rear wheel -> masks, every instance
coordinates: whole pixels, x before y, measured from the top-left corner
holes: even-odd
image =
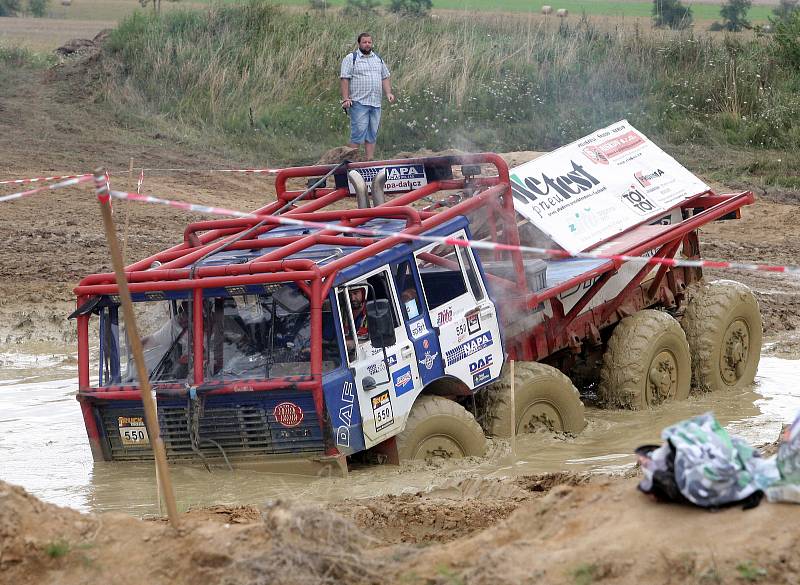
[[[622,320],[614,331],[609,341],[601,370],[601,381],[598,393],[602,401],[608,405],[636,409],[646,409],[670,400],[682,400],[688,397],[691,385],[691,369],[688,344],[685,335],[678,322],[667,313],[656,310],[642,310]]]
[[[753,383],[760,358],[762,335],[762,322],[757,300],[749,288],[739,282],[722,280],[713,282],[702,287],[689,303],[682,319],[682,323],[691,351],[693,381],[695,386],[704,391],[714,391],[724,389],[736,389]]]
[[[438,457],[447,459],[471,456],[483,456],[486,450],[486,438],[480,426],[472,415],[463,407],[455,401],[437,396],[424,395],[419,397],[413,406],[404,429],[396,438],[397,449],[400,460],[424,460]]]
[[[515,362],[515,375],[514,402],[516,434],[531,433],[540,428],[545,428],[552,431],[576,434],[582,431],[585,426],[584,407],[578,391],[567,376],[556,368],[537,362]],[[499,380],[486,390],[494,394],[489,402],[491,406],[491,420],[487,423],[489,434],[500,437],[509,437],[511,429],[510,386],[509,369],[506,365]]]

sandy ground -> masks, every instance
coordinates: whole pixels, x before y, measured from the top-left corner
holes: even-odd
[[[800,507],[767,504],[746,512],[734,508],[713,514],[690,508],[656,504],[635,491],[635,478],[593,478],[557,474],[500,482],[475,481],[432,493],[349,501],[324,510],[297,503],[273,502],[245,508],[213,508],[187,513],[177,534],[162,522],[144,522],[121,514],[86,515],[40,502],[18,488],[0,483],[0,582],[18,585],[98,583],[417,583],[421,584],[524,583],[800,583],[797,527]],[[123,129],[82,95],[80,80],[59,70],[39,77],[18,71],[0,85],[0,179],[89,171],[99,165],[113,170],[112,184],[125,189],[133,185],[123,172],[133,157],[137,166],[164,168],[218,168],[238,165],[213,151],[197,152],[165,140]],[[0,343],[6,351],[36,343],[71,345],[75,334],[64,318],[74,305],[70,290],[82,275],[110,268],[97,205],[90,189],[82,186],[0,205]],[[739,220],[706,227],[701,235],[706,256],[797,264],[800,228],[794,196],[768,192]],[[270,179],[189,173],[181,174],[146,174],[145,189],[162,195],[247,210],[261,205],[273,196]],[[768,340],[775,341],[772,352],[790,351],[800,322],[799,282],[781,276],[719,273],[712,276],[734,277],[754,287],[761,303]],[[116,205],[116,219],[126,240],[129,260],[175,243],[189,217],[162,207]]]
[[[86,515],[40,502],[20,489],[0,482],[0,570],[5,582],[23,585],[99,583],[128,584],[131,580],[155,584],[210,583],[241,584],[328,583],[371,584],[394,583],[429,585],[439,584],[602,583],[616,584],[725,583],[797,583],[800,576],[796,523],[800,518],[800,507],[766,503],[753,510],[727,509],[716,513],[655,502],[635,491],[635,480],[553,475],[521,478],[512,484],[495,482],[492,498],[419,494],[376,501],[349,501],[327,510],[307,503],[269,502],[259,506],[209,508],[182,514],[177,532],[163,522],[142,521],[120,514]]]

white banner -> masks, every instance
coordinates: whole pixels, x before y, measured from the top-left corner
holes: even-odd
[[[657,217],[686,199],[706,191],[710,188],[624,120],[511,170],[511,180],[516,210],[571,254],[580,252],[635,225]]]

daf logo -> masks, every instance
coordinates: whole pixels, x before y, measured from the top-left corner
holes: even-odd
[[[491,368],[493,361],[493,356],[490,354],[485,357],[479,358],[476,362],[470,363],[469,368],[470,374],[475,374]]]

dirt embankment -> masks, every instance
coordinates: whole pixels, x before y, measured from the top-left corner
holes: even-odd
[[[210,583],[240,584],[293,583],[409,584],[602,583],[616,584],[663,583],[796,583],[800,577],[799,537],[795,528],[800,516],[800,507],[765,503],[753,510],[728,509],[714,514],[699,509],[655,503],[635,490],[634,479],[535,476],[506,485],[491,499],[430,494],[343,502],[331,510],[300,503],[271,502],[258,507],[216,507],[183,514],[177,533],[163,522],[142,521],[120,514],[86,515],[40,502],[20,489],[0,482],[0,570],[5,582],[23,585],[144,582],[153,584]]]
[[[168,197],[244,210],[254,209],[274,198],[274,183],[269,177],[211,174],[198,170],[242,166],[270,167],[270,161],[232,161],[221,152],[191,150],[156,133],[151,135],[122,127],[112,115],[86,98],[96,80],[86,69],[68,63],[46,73],[32,73],[24,68],[7,72],[0,89],[0,158],[3,162],[2,178],[89,172],[96,167],[110,168],[112,186],[119,189],[135,189],[136,179],[126,173],[132,159],[135,166],[159,169],[192,169],[196,172],[146,171],[143,190]],[[87,274],[111,269],[97,204],[89,185],[83,185],[4,204],[0,225],[0,347],[38,341],[70,346],[74,343],[74,327],[65,317],[75,307],[71,289]],[[742,221],[717,223],[702,230],[703,251],[706,257],[790,264],[800,259],[800,222],[796,221],[799,199],[796,194],[767,193],[753,206],[745,209]],[[200,218],[164,207],[123,202],[115,205],[117,222],[130,262],[179,242],[186,222]],[[735,277],[754,288],[761,304],[768,339],[800,328],[800,279],[772,274],[710,271],[710,277]],[[519,164],[535,153],[508,153],[509,163]],[[17,189],[0,185],[0,196]]]

